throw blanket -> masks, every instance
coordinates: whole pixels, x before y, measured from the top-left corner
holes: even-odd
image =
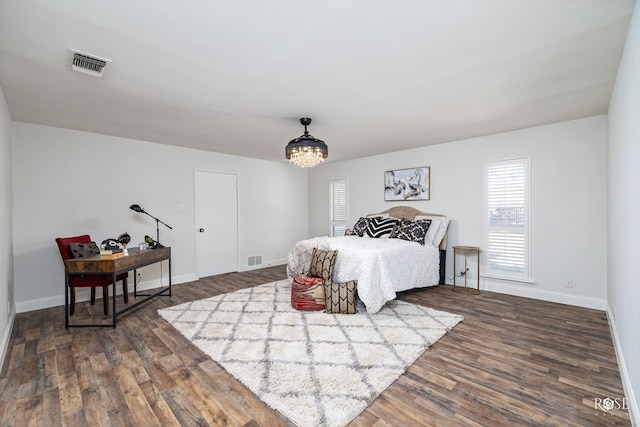
[[[355,236],[345,236],[341,237],[318,237],[298,242],[288,255],[287,273],[290,278],[308,271],[313,247],[323,250],[338,250],[338,255],[334,269],[333,279],[337,282],[358,281],[358,295],[366,307],[368,313],[373,314],[379,311],[386,302],[396,298],[396,292],[419,287],[436,286],[439,282],[439,249],[431,245],[422,246],[418,243],[397,239],[364,238]]]

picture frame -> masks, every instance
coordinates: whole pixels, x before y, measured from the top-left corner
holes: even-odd
[[[384,172],[384,186],[385,201],[397,201],[430,200],[430,166],[403,169],[389,170]]]

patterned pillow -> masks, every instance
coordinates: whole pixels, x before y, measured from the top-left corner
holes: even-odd
[[[88,243],[69,243],[68,248],[69,254],[71,258],[79,258],[88,257],[100,254],[100,250],[95,242]]]
[[[337,257],[338,251],[329,251],[319,250],[313,247],[311,263],[307,275],[314,277],[319,277],[326,280],[332,280],[334,267]]]
[[[363,237],[364,235],[369,222],[370,218],[361,217],[355,224],[353,227],[353,234],[355,234],[359,236],[359,237]]]
[[[427,234],[426,241],[432,243],[435,247],[439,246],[445,235],[450,222],[450,218],[442,216],[420,215],[416,215],[415,220],[428,219],[432,220],[431,226],[430,226]]]
[[[342,283],[337,283],[327,280],[324,281],[325,299],[325,313],[354,314],[356,313],[355,303],[357,287],[357,281],[354,280]]]
[[[425,239],[432,220],[424,220],[410,221],[405,219],[401,219],[398,225],[391,234],[390,238],[398,238],[419,243],[424,246],[425,244]]]
[[[398,220],[394,218],[387,218],[375,217],[369,219],[369,223],[366,229],[367,236],[374,238],[378,238],[389,237],[398,222]]]

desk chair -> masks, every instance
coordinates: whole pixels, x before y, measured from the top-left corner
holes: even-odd
[[[96,287],[102,287],[102,291],[104,310],[106,316],[109,312],[108,302],[109,298],[109,287],[112,283],[112,275],[107,274],[103,275],[69,275],[70,307],[69,314],[73,316],[75,309],[75,288],[80,287],[91,287],[91,305],[95,305],[95,291]],[[88,243],[92,242],[90,235],[81,235],[72,237],[60,238],[55,239],[63,261],[72,258],[69,248],[69,244],[74,243]],[[123,273],[116,276],[116,281],[122,281],[124,302],[128,303],[128,286],[127,281],[128,277],[128,273]]]

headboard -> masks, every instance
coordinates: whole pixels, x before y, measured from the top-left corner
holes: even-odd
[[[408,206],[396,206],[379,213],[382,214],[387,214],[391,217],[396,218],[403,218],[412,221],[414,220],[416,216],[431,216],[446,217],[446,215],[429,213],[423,212],[412,207]],[[446,250],[447,246],[447,232],[444,236],[439,246],[439,250]]]

